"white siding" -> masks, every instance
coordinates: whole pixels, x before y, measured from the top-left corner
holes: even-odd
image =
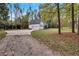
[[[33,24],[28,26],[30,27],[28,28],[35,30],[43,29],[45,27],[41,26],[39,25],[41,24]]]

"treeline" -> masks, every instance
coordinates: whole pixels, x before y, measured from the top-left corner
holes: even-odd
[[[51,4],[41,4],[40,7],[40,11],[41,17],[44,22],[48,22],[49,23],[50,21],[50,25],[53,27],[57,27],[58,23],[58,17],[57,4],[55,3]],[[61,3],[60,5],[59,3],[60,14],[61,22],[61,26],[64,27],[68,27],[69,26],[71,21],[72,21],[72,3]],[[74,19],[76,20],[77,16],[78,12],[77,14],[78,8],[79,5],[78,4],[74,4]]]
[[[28,17],[28,13],[27,11],[25,15],[23,15],[24,9],[20,7],[20,5],[16,3],[0,3],[0,29],[24,29],[28,28],[28,19],[29,15]],[[13,19],[13,17],[14,17],[14,18]]]
[[[53,27],[58,27],[58,31],[60,35],[61,33],[61,28],[64,27],[71,27],[72,28],[72,32],[75,33],[75,27],[78,27],[76,28],[79,35],[79,4],[75,3],[64,3],[58,4],[60,3],[55,3],[53,4],[41,4],[40,7],[40,12],[42,17],[41,17],[43,21],[44,21],[50,24],[49,26],[52,28]]]
[[[59,3],[61,4],[57,3],[43,3],[45,4],[40,4],[39,9],[40,14],[41,16],[41,20],[47,24],[48,24],[49,28],[55,28],[55,27],[59,28],[59,32],[62,26],[63,27],[71,27],[72,28],[72,32],[75,32],[74,28],[75,30],[75,23],[77,22],[78,24],[79,14],[79,4],[75,3]],[[21,4],[13,3],[0,3],[0,28],[7,29],[24,29],[28,28],[28,24],[29,12],[29,8],[27,11],[27,8],[23,8],[19,5]],[[13,15],[15,17],[13,21]],[[24,16],[24,12],[26,12],[25,14]],[[78,25],[77,26],[78,28]]]

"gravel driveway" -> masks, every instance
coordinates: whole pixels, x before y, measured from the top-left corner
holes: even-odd
[[[32,37],[31,34],[31,30],[14,30],[12,31],[6,31],[7,33],[6,37],[1,40],[0,43],[0,55],[5,56],[49,56],[56,55],[60,55],[60,54],[56,52],[52,52],[52,50],[47,47],[47,46],[42,43],[41,43],[37,40]]]

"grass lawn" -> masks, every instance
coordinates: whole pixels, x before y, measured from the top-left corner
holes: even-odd
[[[4,30],[0,30],[0,41],[4,36],[5,38],[6,32]]]
[[[62,30],[62,34],[60,35],[57,33],[58,29],[54,28],[50,29],[41,30],[33,31],[32,34],[33,37],[38,39],[39,40],[43,42],[53,50],[56,51],[60,52],[62,55],[79,55],[79,36],[77,34],[73,33],[71,33],[71,29],[67,28],[63,28]]]

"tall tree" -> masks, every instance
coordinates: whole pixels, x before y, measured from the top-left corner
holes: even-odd
[[[4,21],[3,25],[4,23],[4,29],[6,29],[5,23],[6,24],[8,17],[9,19],[8,12],[9,11],[7,5],[8,4],[2,3],[0,3],[0,20]]]
[[[78,26],[77,30],[77,34],[79,35],[79,5],[77,3],[77,25],[78,23],[77,28]]]
[[[16,20],[19,16],[20,22],[20,24],[19,24],[21,28],[21,20],[20,16],[21,10],[19,4],[15,3],[14,6],[14,7],[15,19],[16,29],[17,27],[17,23],[19,22],[16,22]]]
[[[60,18],[60,14],[59,3],[57,3],[57,7],[58,17],[58,33],[61,34],[61,29]]]
[[[11,3],[7,4],[9,5],[10,16],[11,20],[11,29],[13,29],[12,17],[13,15],[13,4]]]
[[[75,28],[74,17],[74,3],[71,4],[72,8],[72,32],[75,33]]]
[[[8,18],[8,8],[6,4],[4,3],[0,3],[0,19],[5,20],[9,19]]]

